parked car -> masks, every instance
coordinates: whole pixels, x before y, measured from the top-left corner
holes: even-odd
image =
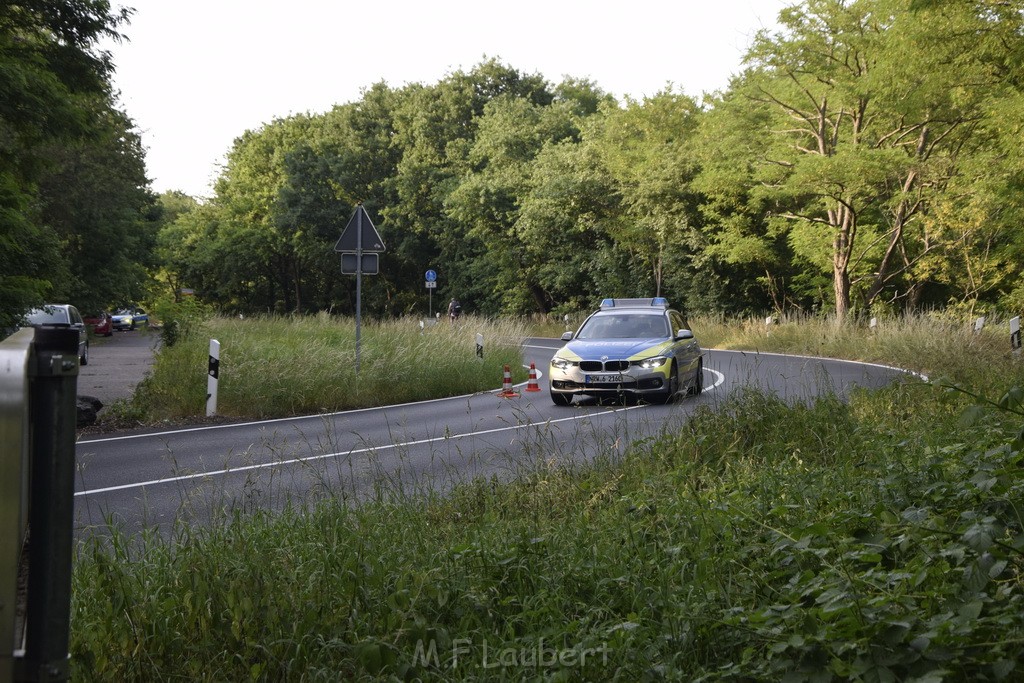
[[[92,328],[93,333],[98,336],[112,336],[113,332],[113,322],[109,313],[104,310],[83,316],[83,319],[86,325]]]
[[[665,297],[646,299],[604,299],[600,309],[587,318],[576,333],[566,332],[561,338],[568,343],[554,354],[549,367],[549,387],[551,399],[556,405],[568,406],[574,395],[591,395],[634,396],[665,403],[685,389],[687,394],[696,395],[703,391],[703,364],[702,351],[682,314],[670,308]]]
[[[119,330],[135,330],[138,326],[148,324],[148,314],[140,308],[133,307],[121,308],[112,316],[113,328]]]
[[[35,327],[46,326],[66,326],[79,331],[79,344],[78,353],[81,365],[87,365],[89,357],[89,345],[87,329],[82,317],[76,307],[66,304],[47,304],[39,308],[30,310],[24,317],[27,325]]]

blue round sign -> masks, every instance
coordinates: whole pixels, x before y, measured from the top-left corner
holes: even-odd
[[[437,278],[437,273],[433,270],[427,270],[425,274],[425,280],[428,282],[434,282]]]

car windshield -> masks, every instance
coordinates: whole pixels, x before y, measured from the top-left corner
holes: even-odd
[[[42,309],[36,309],[29,312],[26,316],[26,321],[31,325],[66,325],[69,321],[65,310],[60,308],[52,307],[47,307]]]
[[[582,327],[577,336],[578,339],[642,338],[663,337],[668,337],[668,327],[665,317],[661,315],[639,314],[615,314],[594,316]]]

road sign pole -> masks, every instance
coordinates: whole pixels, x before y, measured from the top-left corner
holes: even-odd
[[[355,362],[356,374],[360,372],[361,358],[361,299],[362,277],[365,265],[366,273],[371,275],[378,274],[379,266],[379,254],[385,250],[383,241],[361,203],[359,203],[337,242],[334,250],[341,253],[341,274],[356,274],[356,353]],[[368,262],[364,264],[364,250],[368,252],[366,256]],[[355,256],[354,263],[345,256]],[[364,238],[364,229],[368,231]]]
[[[356,374],[358,375],[360,371],[361,329],[361,286],[362,264],[362,211],[357,212],[356,260],[357,264],[356,269],[356,357],[355,362]]]
[[[425,286],[428,290],[428,316],[433,319],[432,302],[432,295],[433,291],[436,287],[437,273],[432,269],[428,269],[425,273],[424,277],[425,279]]]

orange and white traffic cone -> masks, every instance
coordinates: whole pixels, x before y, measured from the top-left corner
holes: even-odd
[[[527,392],[539,392],[541,390],[538,384],[537,373],[535,363],[531,362],[530,366],[528,383],[526,389]]]
[[[504,365],[503,384],[503,389],[498,395],[506,398],[517,397],[520,395],[513,390],[511,374],[509,365]]]

